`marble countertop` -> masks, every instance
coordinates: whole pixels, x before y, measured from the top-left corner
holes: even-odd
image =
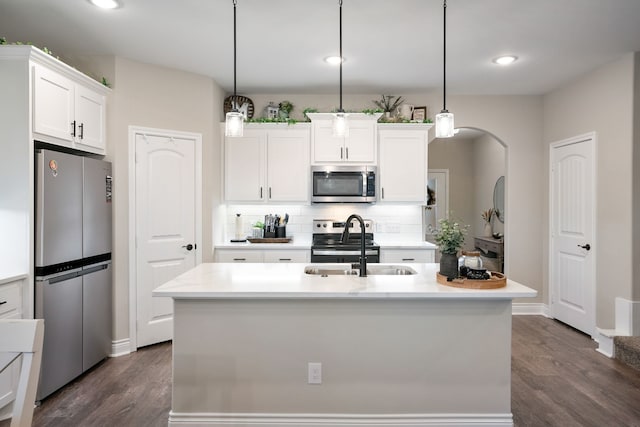
[[[312,299],[316,298],[383,299],[507,299],[537,296],[537,291],[509,279],[506,287],[488,290],[461,289],[438,284],[436,280],[436,273],[439,269],[439,264],[402,264],[415,270],[418,274],[397,276],[385,275],[372,275],[364,278],[350,275],[331,275],[327,277],[304,274],[305,267],[313,265],[323,269],[335,264],[276,263],[204,263],[153,290],[153,296],[172,297],[178,299],[227,299],[240,298],[263,299]],[[389,264],[374,264],[380,266]],[[336,264],[344,266],[349,264]]]

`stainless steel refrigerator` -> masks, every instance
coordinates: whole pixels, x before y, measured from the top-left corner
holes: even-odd
[[[35,309],[36,317],[46,320],[41,370],[37,399],[41,400],[69,382],[108,356],[111,348],[112,290],[111,250],[112,228],[112,190],[111,163],[101,160],[43,149],[36,152],[36,200]]]

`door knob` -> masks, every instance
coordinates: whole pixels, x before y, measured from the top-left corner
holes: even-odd
[[[577,245],[577,246],[586,250],[589,251],[591,248],[590,244],[586,243],[588,244],[582,245]]]
[[[186,248],[188,250],[186,251],[191,251],[194,247],[194,245],[190,244],[186,244],[188,245],[182,246],[182,248]]]

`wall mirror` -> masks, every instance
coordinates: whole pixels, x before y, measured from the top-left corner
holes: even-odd
[[[501,175],[497,180],[494,187],[493,198],[494,209],[496,216],[500,222],[504,223],[505,213],[505,203],[504,198],[505,192],[504,187],[505,187],[504,183],[505,177]]]

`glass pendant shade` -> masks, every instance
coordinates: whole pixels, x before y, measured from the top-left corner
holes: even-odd
[[[454,114],[444,110],[435,116],[435,128],[436,138],[448,138],[454,136]]]
[[[335,114],[334,115],[332,127],[333,132],[332,133],[333,137],[349,137],[349,128],[348,123],[347,114],[343,112],[340,112]]]
[[[235,111],[231,111],[226,114],[225,127],[225,136],[230,137],[243,137],[243,132],[244,116],[241,112]]]

